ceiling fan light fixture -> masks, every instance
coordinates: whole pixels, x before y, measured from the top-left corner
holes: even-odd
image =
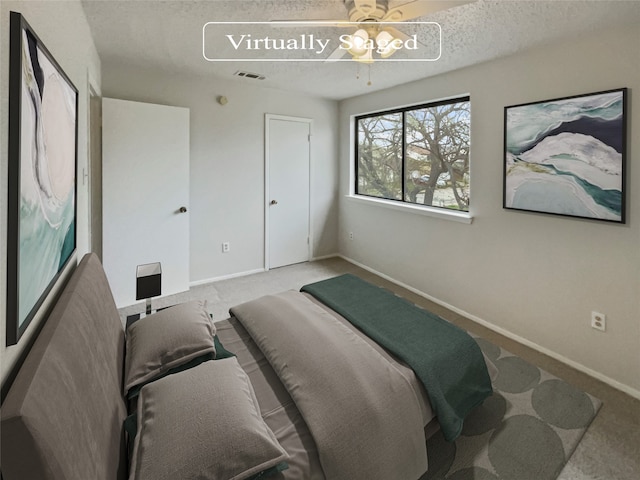
[[[372,51],[373,53],[373,49],[367,49],[365,53],[363,55],[355,56],[352,58],[356,61],[361,63],[370,64],[374,62],[373,56]]]
[[[376,37],[376,41],[378,45],[385,45],[389,43],[394,40],[394,38],[389,32],[385,30],[381,30],[377,35]]]
[[[354,34],[350,36],[350,42],[352,46],[348,51],[352,56],[357,57],[367,54],[368,49],[369,36],[365,29],[358,29]]]
[[[397,49],[394,43],[396,39],[388,31],[382,30],[377,34],[376,38],[377,52],[381,58],[387,58],[394,54]]]

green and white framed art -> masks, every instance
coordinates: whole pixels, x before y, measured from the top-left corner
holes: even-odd
[[[76,218],[78,91],[43,43],[20,13],[10,12],[10,27],[8,174],[7,285],[6,345],[17,343],[76,250]]]
[[[612,90],[505,107],[504,116],[504,180],[503,203],[504,208],[600,220],[621,223],[625,223],[626,102],[627,88]]]

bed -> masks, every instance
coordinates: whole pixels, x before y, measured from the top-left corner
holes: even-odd
[[[441,359],[410,367],[411,355],[396,352],[394,342],[404,318],[416,315],[416,308],[396,297],[378,304],[389,293],[351,276],[315,283],[299,292],[291,291],[265,297],[232,308],[229,318],[213,323],[203,302],[189,302],[141,319],[124,331],[100,262],[93,253],[83,257],[25,360],[2,406],[2,472],[4,480],[33,479],[215,479],[418,479],[427,470],[426,439],[439,428],[452,439],[460,429],[466,413],[492,393],[488,367],[474,340],[463,339],[464,347],[451,347]],[[394,319],[369,332],[367,325],[390,316]],[[381,306],[401,302],[393,307],[393,316]],[[448,329],[450,324],[438,319],[438,328]],[[432,342],[447,344],[435,333]]]

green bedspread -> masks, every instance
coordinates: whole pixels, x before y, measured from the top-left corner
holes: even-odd
[[[491,382],[482,353],[476,341],[463,330],[432,313],[418,307],[387,290],[369,283],[354,275],[347,274],[304,286],[300,290],[310,294],[343,316],[367,335],[409,365],[423,383],[446,440],[454,441],[462,430],[464,419],[471,410],[482,403],[492,392]]]

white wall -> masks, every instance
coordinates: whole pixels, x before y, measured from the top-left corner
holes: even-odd
[[[637,162],[640,149],[640,110],[635,92],[640,92],[640,30],[635,26],[602,32],[593,32],[590,36],[536,50],[345,101],[340,103],[340,253],[510,334],[515,335],[640,397],[640,169]],[[628,86],[627,223],[623,225],[506,210],[502,209],[503,155],[503,106]],[[471,159],[471,211],[474,217],[472,225],[421,216],[356,203],[345,198],[349,191],[352,149],[348,134],[352,115],[402,105],[418,103],[467,93],[471,95],[472,120]],[[592,309],[607,314],[607,333],[602,333],[589,327]],[[348,232],[355,232],[352,242],[347,238]]]
[[[83,168],[87,168],[88,86],[89,78],[96,89],[100,89],[100,60],[97,54],[84,12],[79,0],[63,1],[3,1],[0,4],[0,102],[1,107],[0,124],[0,235],[0,334],[1,375],[3,383],[25,347],[29,343],[40,324],[49,302],[45,303],[16,346],[6,347],[6,267],[7,209],[7,177],[8,155],[7,149],[8,121],[9,29],[10,10],[21,13],[75,85],[79,93],[78,128],[78,149],[77,242],[77,259],[89,250],[89,216],[88,186],[82,179]],[[57,288],[49,296],[55,296]]]
[[[625,28],[578,39],[341,102],[339,113],[336,102],[262,88],[242,81],[222,81],[140,70],[113,63],[104,66],[102,93],[106,96],[189,107],[191,111],[191,282],[258,270],[263,266],[264,113],[314,118],[312,200],[313,252],[316,257],[339,252],[505,332],[518,336],[635,394],[640,394],[640,215],[637,198],[640,187],[640,169],[635,166],[634,153],[640,151],[640,110],[634,107],[634,90],[640,88],[640,63],[636,46],[640,43],[638,28]],[[502,210],[503,106],[620,87],[629,87],[628,135],[627,224],[621,225]],[[349,189],[351,146],[349,137],[350,115],[468,93],[472,96],[472,202],[473,224],[469,225],[361,205],[344,200]],[[9,10],[21,11],[79,89],[79,173],[87,164],[87,77],[100,89],[100,64],[80,2],[74,1],[3,1],[0,5],[1,46],[0,79],[0,178],[7,179],[8,40]],[[19,346],[5,348],[7,183],[0,181],[0,362],[3,381],[40,322],[37,316]],[[78,258],[88,250],[88,190],[80,181],[78,193]],[[608,315],[608,331],[603,334],[588,327],[592,309]],[[218,95],[227,95],[230,103],[223,107],[214,101]],[[231,253],[221,254],[221,242],[231,241]],[[356,233],[353,241],[346,239],[349,231]]]
[[[186,107],[191,110],[190,221],[190,278],[193,283],[259,270],[264,267],[264,118],[266,113],[312,118],[311,195],[312,249],[315,257],[337,253],[337,188],[338,176],[337,153],[337,102],[260,87],[246,79],[223,81],[164,72],[148,71],[105,61],[103,67],[103,95],[107,97]],[[220,94],[228,97],[228,104],[222,106],[215,101]],[[231,247],[228,253],[222,253],[221,244],[228,241]]]

